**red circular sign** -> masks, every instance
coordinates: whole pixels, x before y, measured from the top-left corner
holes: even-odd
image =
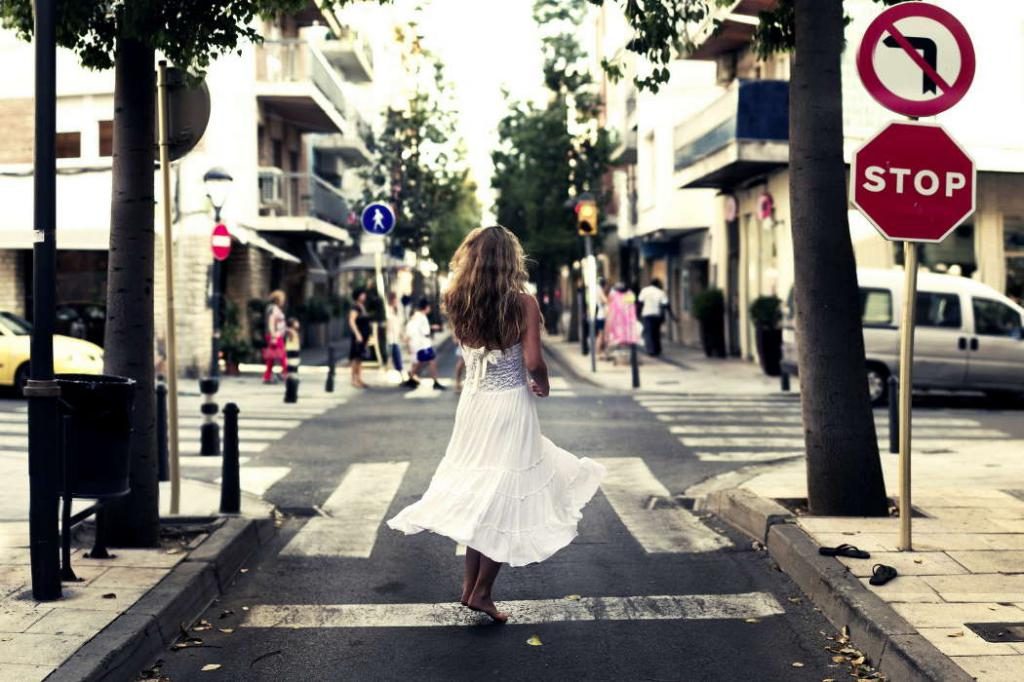
[[[972,42],[965,28],[952,14],[937,6],[920,2],[908,2],[891,7],[883,12],[869,25],[861,42],[857,58],[858,71],[866,90],[883,106],[895,112],[914,117],[933,116],[952,107],[964,97],[974,78],[976,61]],[[921,99],[912,98],[905,93],[895,92],[891,85],[886,83],[879,70],[878,57],[886,49],[898,50],[920,71],[922,86]],[[960,68],[955,78],[950,81],[939,74],[939,64],[951,58],[949,54],[954,48],[959,54]],[[905,19],[923,19],[917,30],[922,35],[905,35],[896,26],[896,22]],[[947,33],[952,36],[954,47],[939,39]],[[930,92],[935,97],[926,97]]]
[[[851,169],[851,178],[853,203],[887,239],[920,242],[940,242],[975,211],[975,163],[940,126],[915,123],[891,123],[855,153]]]
[[[217,224],[212,231],[210,243],[213,256],[216,260],[222,261],[228,258],[231,250],[231,245],[232,239],[229,231],[224,224]]]

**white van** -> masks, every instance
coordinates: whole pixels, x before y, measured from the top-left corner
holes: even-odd
[[[918,281],[913,380],[914,389],[971,390],[1002,397],[1024,393],[1024,341],[1022,335],[1024,308],[985,284],[967,278],[920,271]],[[874,405],[887,402],[888,376],[898,374],[899,337],[904,281],[904,270],[857,269],[867,366],[868,391]],[[791,292],[783,334],[783,371],[796,375],[797,355],[793,298]]]

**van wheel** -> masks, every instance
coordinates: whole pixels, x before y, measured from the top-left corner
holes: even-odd
[[[889,372],[884,366],[870,363],[867,367],[867,382],[870,401],[872,406],[883,406],[887,404],[888,400],[888,382]]]

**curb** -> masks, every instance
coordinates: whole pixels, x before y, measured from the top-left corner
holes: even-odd
[[[47,678],[47,682],[92,682],[134,679],[142,669],[161,656],[165,649],[180,636],[182,627],[186,627],[216,599],[222,595],[244,562],[262,546],[266,545],[276,532],[273,519],[229,517],[206,539],[152,589],[70,657]]]
[[[701,510],[713,512],[727,522],[766,545],[769,554],[783,572],[791,578],[838,630],[847,625],[851,636],[876,668],[893,680],[920,682],[971,682],[973,678],[920,634],[911,624],[851,574],[845,566],[833,558],[819,555],[817,545],[808,534],[796,525],[794,515],[780,505],[748,490],[731,489],[711,493],[698,504]]]
[[[565,356],[563,350],[542,340],[542,345],[559,369],[570,376],[573,380],[584,383],[599,389],[607,389],[607,387],[594,380],[592,377],[578,371],[572,363]]]

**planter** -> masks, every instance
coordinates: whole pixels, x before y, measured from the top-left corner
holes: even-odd
[[[725,357],[726,353],[724,327],[724,317],[718,317],[716,318],[706,318],[700,320],[700,336],[702,346],[707,357]]]
[[[238,376],[241,374],[239,365],[240,365],[239,361],[234,359],[225,359],[225,365],[224,374],[227,376]]]
[[[764,373],[769,376],[777,376],[781,375],[782,339],[782,330],[777,328],[760,326],[755,329],[755,339],[760,365]]]

